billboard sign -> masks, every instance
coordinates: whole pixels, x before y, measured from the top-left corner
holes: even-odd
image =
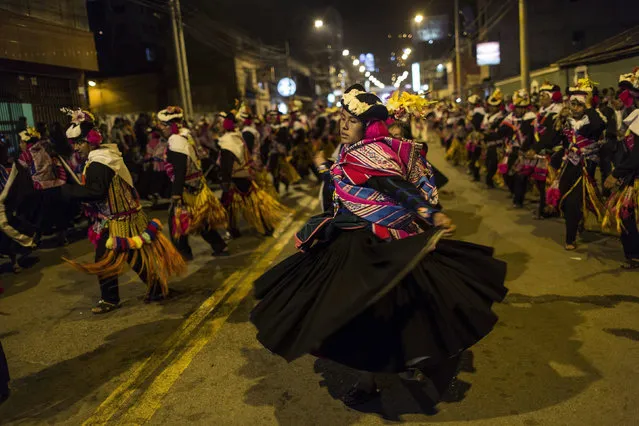
[[[477,44],[476,54],[477,60],[477,65],[481,66],[486,65],[496,65],[500,64],[500,46],[499,42],[485,42]]]

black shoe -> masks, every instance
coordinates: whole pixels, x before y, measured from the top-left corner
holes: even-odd
[[[347,393],[340,398],[345,405],[351,407],[363,404],[371,401],[379,397],[381,393],[379,389],[376,389],[372,391],[366,391],[359,388],[354,385]]]
[[[192,252],[180,252],[181,255],[186,262],[192,261],[194,258]]]

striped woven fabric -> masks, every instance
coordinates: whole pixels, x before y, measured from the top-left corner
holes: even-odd
[[[344,146],[341,151],[337,162],[331,167],[331,172],[335,185],[335,194],[339,204],[335,207],[340,205],[359,217],[375,225],[373,229],[390,228],[392,237],[398,237],[392,231],[408,230],[412,233],[416,232],[415,219],[415,213],[401,206],[394,200],[378,191],[363,186],[368,179],[374,176],[395,176],[400,177],[412,183],[421,190],[425,199],[429,199],[432,189],[425,168],[420,162],[418,147],[410,141],[387,138],[376,138],[361,141],[355,144]]]

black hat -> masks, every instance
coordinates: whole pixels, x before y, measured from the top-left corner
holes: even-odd
[[[387,108],[383,104],[381,100],[377,96],[372,93],[366,92],[365,88],[359,84],[355,84],[347,89],[344,94],[343,98],[341,102],[345,110],[362,121],[379,120],[386,120],[389,115]]]

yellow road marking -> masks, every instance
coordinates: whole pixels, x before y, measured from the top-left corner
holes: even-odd
[[[132,408],[125,413],[118,424],[125,425],[138,425],[146,423],[161,406],[162,399],[190,364],[195,356],[214,338],[229,317],[241,302],[251,292],[253,282],[265,272],[285,247],[301,225],[305,222],[305,219],[300,219],[291,226],[268,252],[251,270],[241,281],[235,290],[219,307],[223,311],[223,314],[207,321],[205,326],[201,327],[196,336],[172,361],[170,365],[159,374]],[[319,203],[316,199],[315,206]]]
[[[216,308],[229,292],[251,274],[248,270],[242,269],[231,274],[198,309],[189,316],[180,326],[153,354],[131,370],[128,376],[98,407],[91,417],[86,420],[82,425],[99,425],[107,423],[115,414],[123,411],[131,398],[147,380],[157,375],[158,370],[178,349],[183,347],[187,349],[193,345],[192,338],[194,333],[212,311]],[[266,240],[256,250],[252,258],[256,261],[266,254],[271,261],[275,258],[271,254],[280,252],[298,228],[290,226],[294,223],[290,216],[279,229],[288,229],[282,237],[273,244],[273,239]],[[311,204],[317,207],[317,200]],[[208,340],[214,336],[210,333]],[[257,264],[261,265],[265,258]],[[249,281],[249,289],[253,281]],[[274,250],[267,250],[272,246]]]

